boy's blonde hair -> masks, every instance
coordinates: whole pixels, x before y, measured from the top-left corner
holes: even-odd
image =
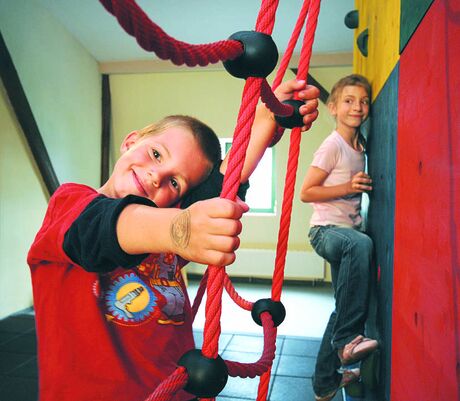
[[[181,127],[189,130],[197,141],[205,156],[211,162],[211,168],[218,165],[221,160],[221,148],[218,136],[216,134],[208,125],[193,117],[184,115],[170,115],[137,131],[139,139],[145,136],[155,135],[173,127]]]
[[[333,87],[327,101],[327,104],[333,103],[335,104],[343,90],[347,86],[358,86],[363,87],[371,99],[371,86],[368,80],[364,76],[357,74],[351,74],[340,79]]]

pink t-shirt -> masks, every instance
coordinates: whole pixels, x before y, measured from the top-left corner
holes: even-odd
[[[315,154],[311,165],[319,168],[325,171],[329,174],[323,184],[325,186],[332,186],[342,184],[349,181],[354,175],[360,171],[364,171],[364,150],[358,151],[352,148],[337,131],[333,131],[323,142]],[[360,213],[361,207],[361,193],[360,193],[321,202],[311,202],[314,211],[310,223],[312,226],[317,225],[333,225],[358,228],[360,227],[362,220]]]

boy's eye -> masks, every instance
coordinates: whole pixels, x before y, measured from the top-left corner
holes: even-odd
[[[152,158],[159,159],[160,159],[161,155],[160,154],[157,150],[153,149],[151,151]]]
[[[362,101],[362,104],[367,105],[369,104],[369,100],[367,99],[366,99]]]
[[[171,178],[170,181],[172,186],[177,190],[181,189],[179,188],[179,184],[177,180],[173,178]]]

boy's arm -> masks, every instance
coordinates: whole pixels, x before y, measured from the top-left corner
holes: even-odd
[[[184,210],[173,208],[156,208],[135,204],[130,205],[123,209],[118,218],[116,229],[118,241],[122,249],[129,254],[136,254],[170,252],[180,255],[184,259],[199,263],[220,266],[227,266],[235,261],[235,251],[239,245],[239,235],[242,228],[240,220],[242,214],[248,210],[248,206],[241,202],[234,202],[226,199],[214,198],[213,199],[197,202]]]
[[[241,182],[246,182],[260,161],[266,149],[271,143],[277,124],[271,111],[261,102],[257,107],[249,143],[241,176]],[[318,113],[317,109],[318,103],[319,90],[315,87],[310,85],[306,85],[305,81],[298,81],[294,79],[286,82],[279,85],[275,92],[276,97],[281,101],[292,99],[297,90],[300,99],[305,101],[306,104],[300,108],[300,112],[304,117],[303,121],[305,125],[301,128],[304,131],[309,128],[311,124],[317,117]],[[228,152],[220,168],[220,172],[224,175],[227,168],[229,155]]]

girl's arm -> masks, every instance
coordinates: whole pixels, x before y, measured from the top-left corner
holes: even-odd
[[[256,113],[251,133],[251,135],[241,176],[241,182],[246,182],[259,163],[266,149],[271,143],[277,124],[271,111],[262,103],[257,106]],[[300,99],[305,101],[305,105],[301,107],[299,111],[304,117],[303,119],[304,125],[301,129],[304,131],[309,128],[318,115],[318,103],[319,91],[316,87],[306,84],[304,80],[298,81],[294,79],[285,82],[279,85],[275,92],[276,97],[281,101],[292,99],[297,91]],[[220,172],[224,175],[228,165],[229,152],[225,158],[221,165]]]
[[[304,179],[300,193],[300,198],[302,202],[317,202],[328,201],[335,198],[343,197],[347,195],[373,190],[372,189],[370,176],[363,172],[359,172],[349,181],[343,184],[331,186],[322,186],[329,174],[326,171],[314,166],[310,166]]]

